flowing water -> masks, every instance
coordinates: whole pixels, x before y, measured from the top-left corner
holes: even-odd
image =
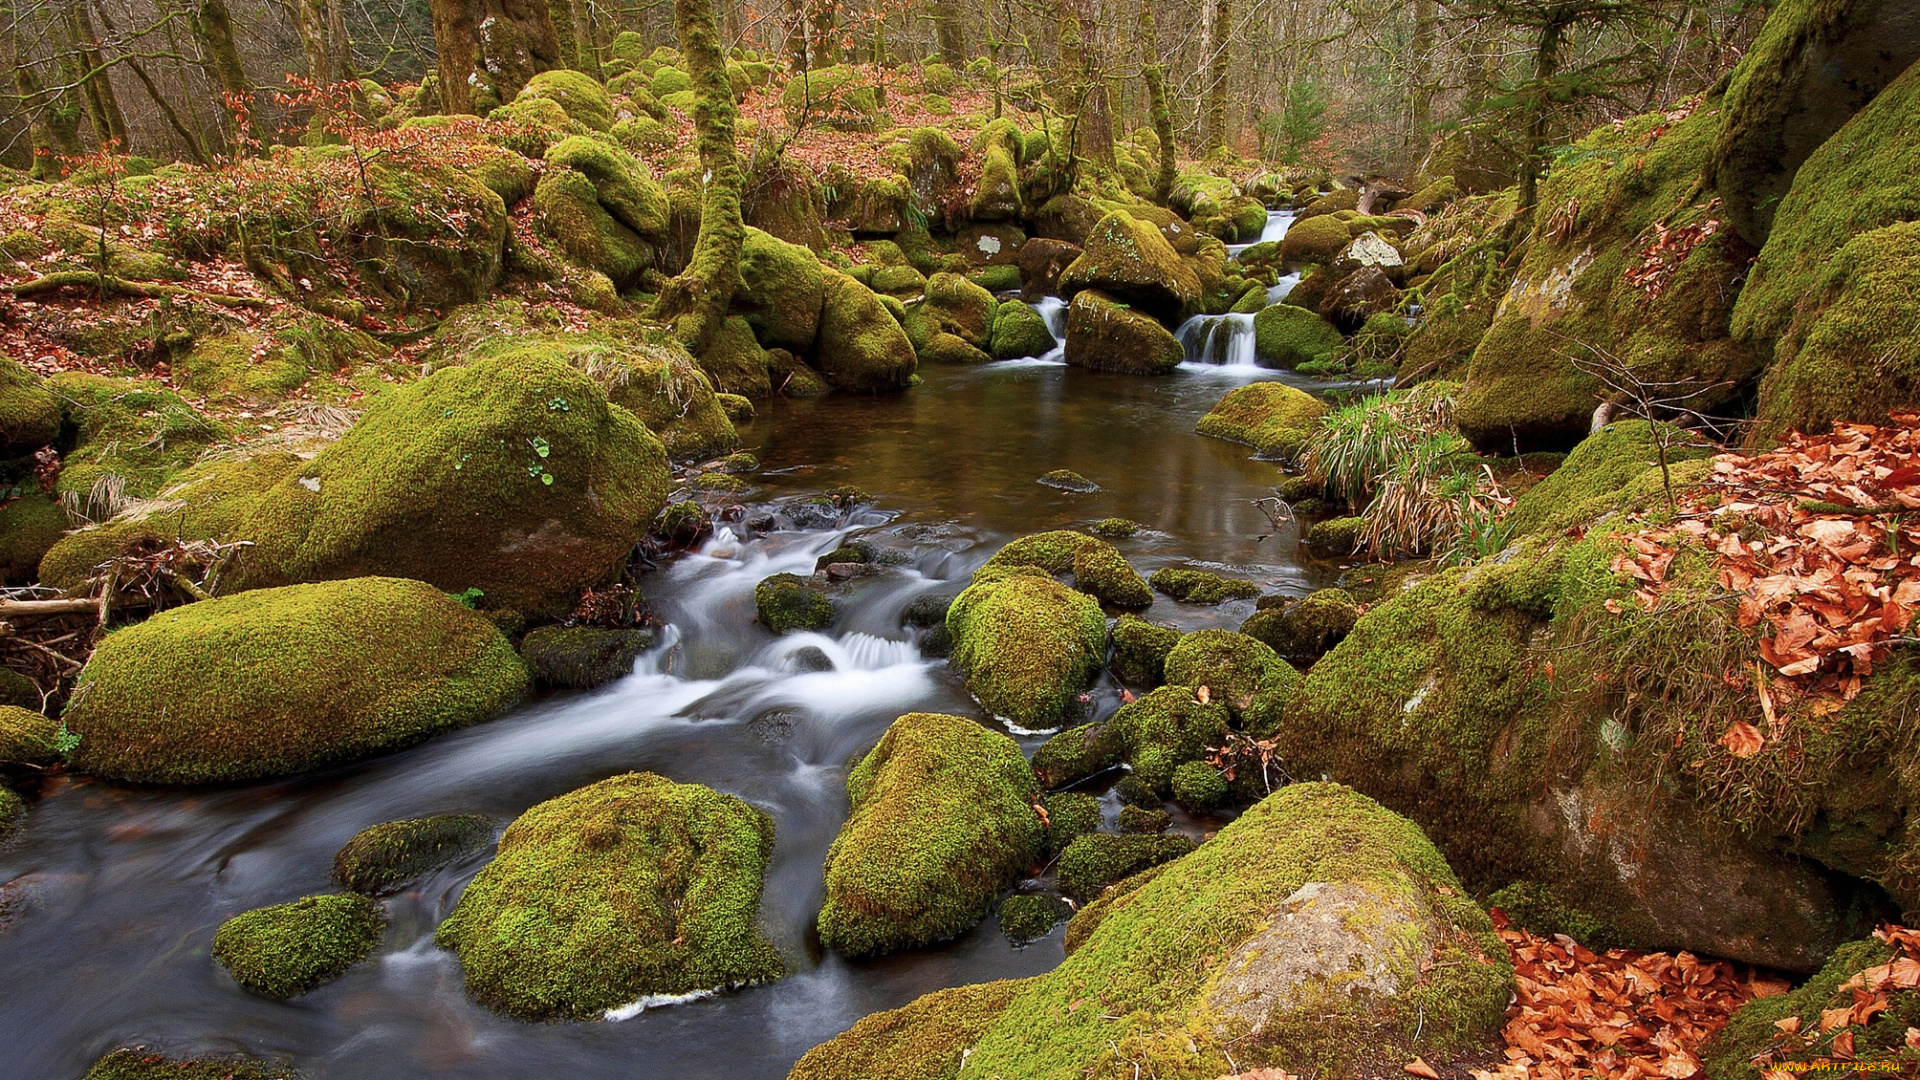
[[[1298,561],[1292,528],[1278,536],[1250,500],[1269,493],[1274,467],[1248,459],[1246,448],[1194,435],[1193,422],[1230,387],[1275,373],[1187,365],[1162,380],[1106,375],[1039,359],[927,371],[924,385],[905,395],[770,403],[742,436],[764,463],[744,518],[644,580],[662,639],[629,676],[596,691],[540,697],[485,723],[373,761],[282,781],[200,791],[148,790],[68,777],[45,784],[18,838],[0,854],[0,881],[15,915],[0,933],[0,1074],[25,1080],[74,1080],[104,1051],[134,1042],[177,1054],[234,1051],[290,1058],[315,1079],[781,1078],[800,1053],[866,1015],[944,986],[1043,972],[1061,960],[1061,930],[1022,950],[1009,945],[992,918],[945,946],[855,964],[821,951],[810,930],[823,895],[821,860],[846,815],[845,766],[904,711],[933,710],[987,718],[944,662],[922,659],[900,614],[916,595],[955,593],[973,568],[1013,536],[1120,515],[1146,527],[1119,545],[1140,571],[1188,561],[1294,594],[1325,582]],[[624,770],[648,770],[736,794],[773,816],[777,837],[761,917],[791,974],[781,981],[599,1023],[527,1024],[496,1016],[465,998],[458,962],[431,938],[487,854],[449,866],[384,902],[390,923],[378,952],[340,979],[288,1003],[244,993],[208,957],[214,929],[237,912],[326,890],[332,854],[358,830],[392,818],[476,811],[503,825],[531,805]],[[752,587],[768,573],[812,571],[816,558],[856,534],[889,553],[885,569],[849,583],[831,632],[776,638],[753,623]],[[844,482],[871,490],[876,502],[840,520],[798,529],[766,515],[784,503]],[[1188,628],[1238,625],[1251,603],[1191,608],[1161,598],[1146,615]],[[1073,468],[1102,485],[1098,493],[1070,494],[1034,482],[1053,468]],[[1118,707],[1118,688],[1101,684],[1091,694],[1097,714]]]

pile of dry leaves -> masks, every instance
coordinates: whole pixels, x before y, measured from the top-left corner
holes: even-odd
[[[1753,455],[1721,454],[1705,483],[1682,494],[1672,524],[1622,535],[1631,550],[1614,559],[1613,570],[1637,579],[1636,602],[1646,611],[1658,609],[1667,591],[1669,565],[1684,545],[1710,551],[1720,586],[1738,598],[1738,623],[1744,630],[1761,629],[1760,655],[1775,671],[1773,678],[1752,680],[1769,724],[1782,699],[1807,699],[1815,716],[1834,711],[1856,695],[1891,641],[1909,638],[1909,627],[1920,608],[1920,463],[1920,415],[1905,414],[1886,425],[1842,424],[1825,436],[1791,435],[1779,449]],[[1719,741],[1738,757],[1753,756],[1766,741],[1752,724],[1737,723]]]

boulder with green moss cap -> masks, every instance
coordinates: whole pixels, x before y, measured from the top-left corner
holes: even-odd
[[[1199,604],[1218,604],[1232,600],[1253,598],[1259,594],[1259,588],[1253,583],[1187,567],[1166,567],[1155,571],[1147,580],[1152,588],[1178,601]]]
[[[215,935],[211,956],[242,986],[264,996],[283,999],[298,996],[345,973],[377,947],[386,922],[377,908],[368,898],[352,893],[306,897],[293,902],[249,911],[224,922]]]
[[[1185,355],[1182,345],[1160,322],[1143,311],[1132,308],[1100,290],[1088,288],[1076,293],[1069,307],[1064,347],[1067,364],[1098,370],[1150,375],[1166,374],[1178,366]]]
[[[637,658],[656,643],[657,634],[650,628],[609,628],[589,626],[548,626],[531,631],[521,640],[519,651],[537,685],[544,688],[587,689],[600,686],[633,673]]]
[[[870,289],[844,274],[827,270],[814,362],[830,384],[838,389],[861,392],[879,392],[904,388],[915,372],[918,361],[911,342],[899,324]]]
[[[1027,304],[1016,299],[1000,302],[993,324],[988,347],[989,354],[995,360],[1002,360],[1043,356],[1054,347],[1055,341],[1043,318]]]
[[[1311,660],[1320,656],[1344,639],[1359,618],[1360,610],[1352,595],[1342,589],[1330,588],[1316,591],[1303,598],[1257,611],[1242,624],[1241,632],[1267,645],[1283,658]]]
[[[1011,895],[1000,904],[999,921],[1002,932],[1016,945],[1025,945],[1045,936],[1057,925],[1068,920],[1075,909],[1065,901],[1049,893]]]
[[[359,894],[377,896],[397,889],[426,874],[484,847],[492,834],[492,823],[485,817],[472,814],[442,814],[428,817],[391,821],[369,827],[354,835],[336,854],[332,867],[332,879],[339,885]]]
[[[1063,296],[1073,297],[1084,290],[1097,290],[1115,302],[1135,308],[1155,319],[1171,319],[1199,301],[1204,290],[1193,269],[1183,261],[1157,226],[1128,213],[1115,211],[1102,218],[1085,239],[1084,250],[1060,275],[1059,288]]]
[[[230,426],[200,411],[179,395],[151,381],[117,378],[73,370],[46,379],[45,388],[59,399],[64,426],[74,446],[63,454],[63,472],[59,490],[71,490],[81,477],[97,479],[108,471],[122,478],[124,495],[143,497],[152,496],[182,470],[192,465],[211,445],[232,437]]]
[[[1057,866],[1061,890],[1083,903],[1099,896],[1104,889],[1148,869],[1181,857],[1196,849],[1193,839],[1179,835],[1121,835],[1094,833],[1078,837],[1062,852]]]
[[[1345,342],[1339,330],[1314,311],[1288,303],[1262,307],[1255,315],[1254,324],[1256,353],[1260,359],[1273,366],[1291,369],[1310,362],[1325,361],[1337,354]],[[1258,383],[1253,386],[1280,386],[1276,383]]]
[[[50,765],[62,759],[60,745],[61,725],[39,712],[12,705],[0,705],[0,764]]]
[[[1124,758],[1126,747],[1118,731],[1109,723],[1100,722],[1071,727],[1052,736],[1036,751],[1032,763],[1037,776],[1048,788],[1057,788],[1100,773],[1119,765]]]
[[[1760,1080],[1769,1075],[1827,1071],[1835,1067],[1835,1040],[1849,1041],[1853,1050],[1846,1056],[1857,1062],[1885,1062],[1910,1072],[1920,1061],[1920,1049],[1909,1034],[1920,1025],[1920,995],[1910,975],[1915,950],[1905,929],[1891,941],[1879,934],[1838,947],[1818,973],[1790,992],[1752,999],[1738,1009],[1699,1051],[1707,1075],[1715,1080]]]
[[[990,292],[957,274],[937,272],[927,281],[921,309],[936,329],[961,337],[976,348],[983,349],[989,344],[997,303]]]
[[[0,356],[0,458],[11,458],[29,454],[54,440],[59,434],[62,420],[59,402],[43,384],[39,376],[11,358]]]
[[[639,160],[617,146],[587,136],[571,136],[546,151],[547,166],[534,192],[535,205],[549,230],[572,258],[607,275],[619,287],[630,283],[653,264],[655,246],[667,233],[668,202],[664,191]]]
[[[748,227],[743,243],[740,264],[741,286],[734,294],[732,309],[745,317],[764,346],[806,351],[812,347],[818,333],[826,287],[825,270],[810,250]]]
[[[535,74],[514,98],[516,102],[539,98],[550,100],[558,104],[570,119],[595,131],[605,132],[611,129],[614,118],[614,109],[606,88],[589,76],[573,70],[555,69]]]
[[[1044,797],[1041,804],[1045,812],[1045,853],[1049,856],[1056,854],[1080,835],[1098,831],[1102,822],[1102,812],[1099,801],[1095,796],[1084,792],[1058,792]]]
[[[20,586],[37,580],[39,566],[46,553],[59,543],[71,523],[65,510],[54,498],[36,492],[17,496],[0,505],[0,584]]]
[[[647,996],[697,993],[776,979],[783,973],[782,961],[758,931],[758,913],[763,877],[773,846],[773,823],[767,815],[730,795],[646,773],[621,774],[539,804],[518,817],[501,836],[497,857],[472,881],[435,940],[460,956],[469,994],[492,1009],[526,1019],[594,1018]]]
[[[827,627],[835,616],[835,604],[825,590],[810,579],[791,573],[782,573],[767,577],[757,584],[754,593],[756,610],[760,623],[778,635],[796,631],[819,631]]]
[[[1180,631],[1171,627],[1152,623],[1131,614],[1123,614],[1112,630],[1113,654],[1110,665],[1115,676],[1125,683],[1150,688],[1165,682],[1165,658],[1180,639]]]
[[[868,1015],[843,1033],[807,1051],[788,1074],[788,1080],[871,1080],[880,1076],[904,1080],[945,1080],[958,1076],[967,1053],[981,1032],[999,1016],[1017,989],[1031,980],[1001,980],[949,988],[929,993],[900,1008]]]
[[[1152,594],[1147,584],[1112,544],[1085,534],[1064,530],[1056,530],[1023,537],[1007,544],[988,561],[983,568],[999,570],[1026,567],[1042,570],[1051,575],[1072,575],[1074,587],[1107,603],[1122,607],[1146,607],[1152,602]]]
[[[963,717],[918,713],[900,717],[847,777],[851,813],[825,860],[826,899],[817,922],[825,946],[855,956],[877,955],[948,940],[980,920],[1001,890],[1013,883],[1044,847],[1044,830],[1034,806],[1039,786],[1017,743]]]
[[[238,530],[256,545],[247,552],[240,574],[249,587],[377,573],[415,577],[452,591],[481,588],[487,605],[525,611],[572,605],[581,589],[609,575],[621,564],[664,502],[669,471],[661,443],[628,410],[609,403],[599,383],[561,357],[528,350],[439,370],[418,382],[384,392],[349,431],[263,495]]]
[[[1203,630],[1187,635],[1166,655],[1165,672],[1169,684],[1193,688],[1207,687],[1211,700],[1224,704],[1231,712],[1235,725],[1261,738],[1270,735],[1278,728],[1281,716],[1301,680],[1300,673],[1265,644],[1245,634],[1222,630]]]
[[[527,671],[494,624],[425,583],[391,578],[360,578],[245,592],[173,609],[104,637],[81,674],[64,723],[80,739],[69,760],[81,771],[136,782],[187,784],[236,781],[294,773],[384,752],[484,719],[515,700],[528,687]]]
[[[1224,744],[1233,714],[1219,700],[1200,701],[1195,687],[1167,684],[1122,707],[1108,722],[1131,770],[1131,777],[1159,796],[1167,792],[1177,769],[1183,764],[1203,759],[1210,748]]]
[[[1105,655],[1106,624],[1098,603],[1031,568],[985,569],[975,575],[974,584],[957,596],[945,618],[953,642],[952,663],[966,674],[969,691],[990,711],[1030,731],[1061,726],[1078,694],[1086,688]]]

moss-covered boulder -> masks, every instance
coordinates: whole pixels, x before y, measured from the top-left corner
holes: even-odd
[[[808,578],[790,573],[780,573],[765,578],[756,585],[754,596],[757,615],[760,622],[778,635],[796,631],[817,631],[825,629],[833,620],[837,608],[825,589]]]
[[[873,393],[900,389],[907,386],[917,367],[917,357],[909,337],[871,289],[845,274],[827,270],[814,360],[819,371],[835,389]]]
[[[1086,688],[1105,656],[1106,624],[1099,606],[1092,598],[1062,586],[1044,573],[1025,568],[977,574],[974,583],[957,597],[946,615],[946,627],[953,640],[952,663],[966,674],[969,691],[991,712],[1029,731],[1061,727],[1077,694]]]
[[[12,763],[39,766],[49,765],[61,760],[60,739],[61,725],[39,712],[12,705],[0,705],[0,764]]]
[[[0,357],[0,458],[12,458],[30,453],[52,442],[59,435],[62,417],[58,400],[45,387],[39,377],[10,357]]]
[[[235,1057],[210,1057],[195,1059],[170,1058],[143,1048],[120,1048],[106,1055],[93,1064],[82,1080],[296,1080],[298,1074],[289,1066],[279,1063]]]
[[[1042,851],[1045,833],[1034,806],[1039,786],[1017,743],[964,717],[917,713],[900,717],[847,777],[851,814],[826,857],[826,901],[817,919],[821,942],[828,947],[855,956],[878,955],[953,938],[984,916],[999,893],[1013,882]]]
[[[1698,181],[1721,118],[1719,99],[1708,98],[1679,121],[1659,111],[1595,130],[1541,185],[1540,206],[1547,224],[1533,235],[1515,278],[1473,352],[1455,418],[1462,433],[1485,453],[1568,449],[1590,430],[1595,409],[1607,395],[1599,380],[1575,365],[1607,365],[1612,357],[1630,360],[1636,379],[1697,387],[1687,406],[1713,413],[1738,398],[1762,366],[1760,350],[1731,334],[1730,320],[1752,252],[1732,230],[1719,227],[1713,193]],[[1657,236],[1656,225],[1678,239],[1667,250],[1647,255]]]
[[[1912,361],[1920,344],[1920,315],[1907,300],[1920,284],[1920,183],[1907,166],[1920,148],[1920,71],[1910,70],[1886,88],[1799,168],[1733,312],[1733,332],[1771,361],[1760,386],[1758,437],[1778,437],[1790,429],[1823,430],[1836,420],[1874,421],[1920,400],[1914,389],[1920,373]]]
[[[547,165],[534,192],[535,205],[548,229],[569,255],[611,279],[617,287],[628,284],[653,265],[655,248],[667,232],[668,203],[664,189],[649,175],[644,164],[614,144],[585,136],[571,136],[552,146],[544,155]]]
[[[1051,351],[1056,343],[1044,319],[1032,308],[1019,300],[1006,300],[999,305],[993,324],[987,350],[993,360],[1002,360],[1041,356]]]
[[[622,629],[585,626],[549,626],[530,631],[521,641],[519,651],[536,685],[546,688],[588,689],[602,685],[632,673],[638,656],[655,645],[657,635],[652,629],[643,627]]]
[[[1281,241],[1280,257],[1283,265],[1293,268],[1329,263],[1353,239],[1344,219],[1330,215],[1321,215],[1309,219],[1295,220]]]
[[[1010,896],[1002,902],[998,914],[1001,931],[1014,945],[1026,945],[1047,935],[1053,927],[1070,919],[1074,909],[1069,903],[1051,894],[1037,893]]]
[[[1346,637],[1360,616],[1360,607],[1345,589],[1328,588],[1316,591],[1303,598],[1258,610],[1242,624],[1240,632],[1270,647],[1282,658],[1309,660],[1319,657]]]
[[[668,467],[661,443],[584,372],[559,357],[518,351],[435,372],[424,380],[384,392],[348,432],[267,492],[239,528],[254,544],[241,568],[245,584],[257,586],[376,573],[413,577],[452,591],[481,588],[484,606],[528,611],[573,604],[580,589],[607,576],[620,565],[665,501]]]
[[[1314,311],[1287,303],[1264,306],[1255,315],[1254,323],[1256,355],[1262,360],[1274,366],[1291,369],[1305,363],[1327,360],[1341,349],[1344,339],[1338,329]]]
[[[76,370],[63,372],[46,380],[45,388],[59,400],[63,421],[62,447],[71,439],[73,447],[63,453],[62,487],[70,489],[76,477],[101,475],[108,471],[122,478],[124,494],[146,498],[165,486],[176,474],[194,463],[210,446],[232,437],[229,425],[207,415],[172,391],[152,381],[109,377]],[[99,467],[90,473],[77,466]]]
[[[1516,535],[1551,534],[1595,522],[1615,511],[1639,503],[1659,488],[1661,475],[1657,465],[1664,444],[1670,472],[1678,486],[1698,479],[1702,466],[1686,466],[1710,456],[1716,449],[1691,433],[1664,425],[1657,429],[1644,420],[1622,420],[1609,424],[1580,442],[1556,470],[1534,484],[1516,500],[1509,519]]]
[[[1155,571],[1148,579],[1152,588],[1179,601],[1200,604],[1217,604],[1237,599],[1249,599],[1259,595],[1259,587],[1250,582],[1229,578],[1206,571],[1183,567],[1167,567]]]
[[[968,1071],[1045,1080],[1079,1077],[1121,1056],[1164,1078],[1198,1080],[1266,1066],[1341,1078],[1370,1075],[1374,1061],[1423,1059],[1439,1065],[1479,1051],[1498,1029],[1513,986],[1512,969],[1485,913],[1470,901],[1440,855],[1412,824],[1337,784],[1294,784],[1270,797],[1189,855],[1123,885],[1083,911],[1069,929],[1070,954],[1060,968],[1022,984],[1001,1014],[980,1033],[967,1058]],[[1061,1007],[1096,988],[1104,1003],[1096,1010]],[[1144,844],[1167,843],[1172,837],[1109,838]]]
[[[460,956],[470,995],[493,1009],[523,1018],[592,1018],[650,995],[695,993],[775,979],[784,971],[780,959],[760,935],[757,918],[763,876],[773,845],[772,819],[731,795],[641,772],[619,775],[539,804],[519,816],[500,838],[498,855],[474,880],[436,934],[437,942]]]
[[[1118,732],[1109,723],[1091,723],[1069,728],[1053,735],[1036,752],[1031,762],[1037,776],[1048,788],[1057,788],[1111,769],[1122,762],[1126,748]],[[1093,825],[1098,825],[1097,814]]]
[[[1093,833],[1076,838],[1062,853],[1057,866],[1061,890],[1084,903],[1099,896],[1103,890],[1144,871],[1179,858],[1195,850],[1195,842],[1186,836],[1124,835]]]
[[[603,132],[611,130],[615,116],[613,104],[605,87],[588,75],[568,69],[555,69],[535,74],[514,98],[515,103],[538,99],[550,100],[559,105],[569,119],[592,130]]]
[[[1300,673],[1263,643],[1244,634],[1221,630],[1202,630],[1185,636],[1168,654],[1164,665],[1168,683],[1186,687],[1207,687],[1211,699],[1227,705],[1237,725],[1259,736],[1270,735],[1279,725],[1281,715],[1301,681]]]
[[[1069,307],[1065,341],[1065,362],[1078,367],[1132,374],[1156,375],[1170,373],[1182,360],[1185,352],[1177,339],[1156,319],[1096,289],[1079,290]]]
[[[17,496],[0,504],[0,584],[20,586],[37,580],[39,565],[46,553],[58,543],[71,523],[65,510],[54,498],[36,492]]]
[[[19,794],[9,787],[0,784],[0,842],[4,842],[18,826],[19,821],[24,814],[26,809],[24,801]]]
[[[877,1077],[895,1077],[901,1080],[944,1080],[958,1076],[967,1053],[982,1031],[998,1017],[1017,989],[1030,980],[1004,980],[937,990],[899,1008],[867,1015],[844,1033],[807,1051],[788,1074],[788,1080],[870,1080]]]
[[[748,398],[765,397],[773,392],[766,350],[760,345],[748,320],[738,315],[727,317],[699,357],[699,364],[717,392]]]
[[[732,300],[732,310],[744,315],[763,345],[798,351],[810,350],[817,336],[826,292],[826,272],[811,251],[749,227],[743,242],[740,265],[741,283]]]
[[[355,894],[311,896],[285,904],[248,911],[223,923],[214,937],[212,956],[241,986],[271,998],[293,998],[341,975],[377,948],[386,921],[368,898]]]
[[[795,126],[820,125],[847,130],[872,130],[881,114],[883,92],[864,69],[849,65],[837,65],[795,73],[781,92],[780,101],[788,121]]]
[[[1920,1065],[1920,1050],[1907,1033],[1920,1026],[1920,996],[1906,972],[1915,961],[1911,948],[1875,937],[1841,945],[1817,974],[1792,991],[1749,1001],[1711,1039],[1700,1053],[1708,1076],[1716,1080],[1763,1080],[1765,1076],[1831,1068],[1836,1062],[1835,1040],[1848,1039],[1853,1049],[1845,1056],[1857,1062],[1886,1062],[1908,1072]]]
[[[936,273],[926,281],[922,311],[936,329],[958,336],[976,348],[983,349],[989,344],[998,302],[988,290],[955,273]]]
[[[1199,301],[1204,290],[1198,277],[1156,226],[1129,213],[1115,211],[1104,216],[1086,237],[1082,252],[1059,276],[1061,295],[1071,297],[1091,288],[1122,304],[1137,308],[1156,319],[1171,319]]]
[[[1166,656],[1178,642],[1181,635],[1177,629],[1149,622],[1131,614],[1123,614],[1112,628],[1113,655],[1109,664],[1114,675],[1122,681],[1135,686],[1154,687],[1165,681],[1164,665]]]
[[[1168,793],[1175,771],[1185,763],[1203,759],[1210,748],[1224,744],[1230,727],[1231,713],[1226,704],[1209,693],[1208,701],[1201,701],[1193,685],[1165,685],[1124,706],[1107,722],[1135,779],[1156,795]]]
[[[492,823],[485,817],[472,814],[444,814],[427,817],[386,822],[360,831],[337,852],[332,865],[332,879],[342,887],[371,897],[391,892],[428,873],[484,847],[492,834]]]
[[[984,564],[983,571],[997,571],[1021,568],[1035,568],[1052,575],[1072,575],[1074,587],[1107,603],[1122,607],[1146,607],[1153,601],[1148,585],[1109,542],[1085,534],[1064,530],[1056,530],[1023,537],[1006,545]]]
[[[1197,423],[1196,430],[1202,434],[1252,446],[1263,456],[1285,459],[1295,456],[1329,410],[1326,403],[1296,388],[1270,381],[1253,383],[1231,390]]]
[[[64,722],[81,739],[69,758],[80,771],[131,781],[184,784],[234,781],[299,772],[387,751],[484,719],[517,698],[528,687],[526,670],[495,625],[422,582],[385,578],[361,578],[246,592],[173,609],[104,637],[81,674]]]
[[[1002,118],[987,124],[975,138],[973,148],[981,163],[980,174],[974,185],[974,192],[969,207],[970,217],[976,221],[1008,221],[1021,217],[1025,208],[1018,169],[1022,157],[1023,143],[1022,134],[1012,120]]]

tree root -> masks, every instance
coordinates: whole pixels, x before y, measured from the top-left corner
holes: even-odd
[[[162,283],[136,282],[91,271],[62,271],[44,275],[35,279],[7,287],[7,291],[20,298],[58,291],[67,288],[85,288],[100,292],[144,298],[166,297],[201,300],[223,306],[263,309],[273,307],[273,301],[264,298],[210,293]]]

